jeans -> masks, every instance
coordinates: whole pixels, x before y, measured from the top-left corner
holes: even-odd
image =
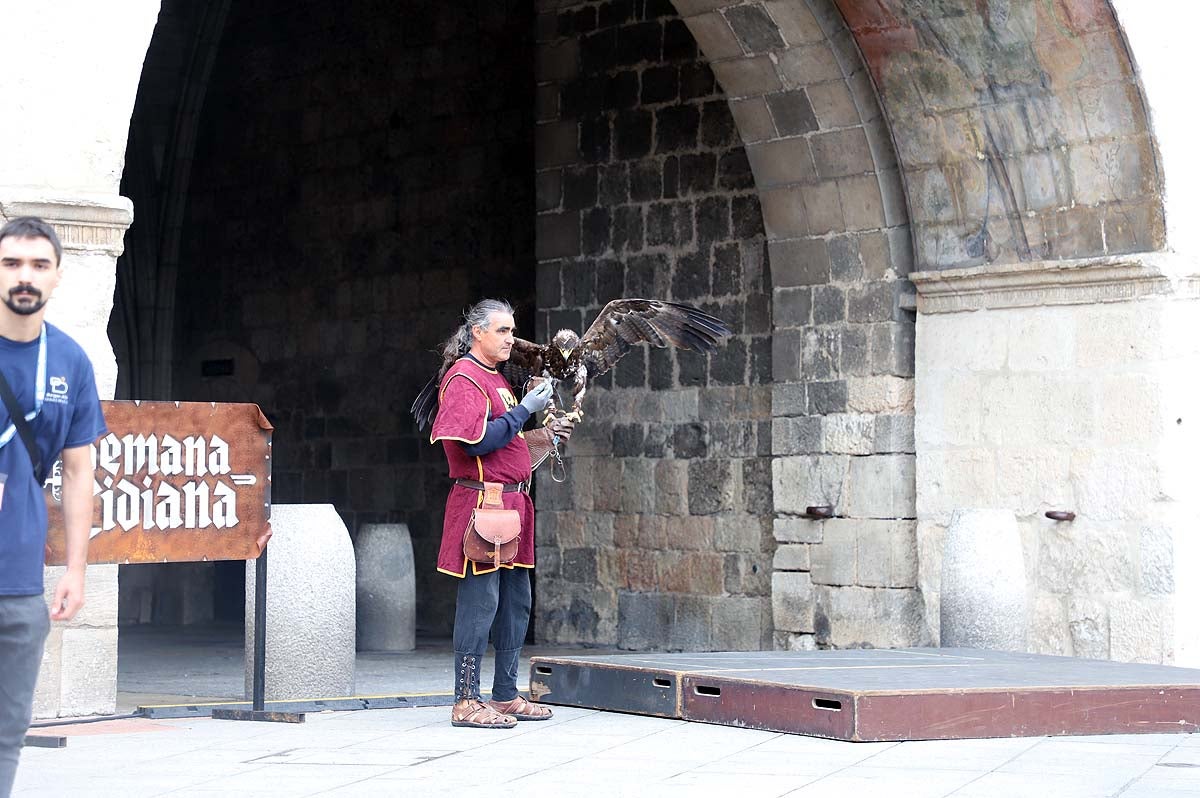
[[[531,606],[531,590],[528,568],[501,569],[481,575],[474,575],[468,567],[468,574],[459,582],[453,639],[455,654],[455,699],[480,698],[479,667],[490,637],[495,650],[496,664],[491,696],[493,700],[506,701],[516,698],[518,693],[516,683],[519,658],[529,621]]]
[[[11,793],[23,740],[31,720],[33,695],[46,637],[50,627],[48,611],[42,594],[28,596],[0,596],[0,798],[7,798]]]

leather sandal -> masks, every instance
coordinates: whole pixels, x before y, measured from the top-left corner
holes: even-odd
[[[477,699],[472,699],[467,701],[459,701],[452,707],[451,720],[451,725],[457,727],[508,729],[516,727],[516,719],[501,712]]]
[[[523,696],[519,695],[510,701],[503,701],[491,700],[487,702],[488,706],[498,712],[514,718],[518,721],[539,721],[551,719],[553,715],[552,710],[545,706],[530,701]]]

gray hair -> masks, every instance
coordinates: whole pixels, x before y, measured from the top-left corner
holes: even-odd
[[[442,374],[459,358],[466,354],[471,348],[473,341],[472,331],[475,326],[486,330],[490,326],[492,315],[498,313],[513,315],[513,308],[506,300],[484,299],[464,311],[464,321],[442,346],[443,361]]]

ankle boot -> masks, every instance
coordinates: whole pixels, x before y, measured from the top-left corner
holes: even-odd
[[[479,656],[472,654],[464,654],[455,652],[455,695],[456,701],[476,699],[480,699],[479,670]]]

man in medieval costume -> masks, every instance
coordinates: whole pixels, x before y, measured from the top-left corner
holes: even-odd
[[[520,720],[546,720],[552,711],[519,695],[516,683],[519,658],[531,611],[530,569],[534,567],[534,506],[528,494],[533,470],[558,444],[569,439],[573,425],[562,417],[529,432],[521,432],[528,420],[550,403],[553,391],[550,381],[539,381],[519,402],[500,368],[512,351],[515,327],[512,307],[504,301],[483,300],[466,312],[464,322],[443,347],[443,374],[438,385],[438,407],[430,442],[442,441],[453,482],[447,501],[437,570],[459,579],[453,640],[455,652],[455,702],[451,715],[452,725],[486,728],[511,728]],[[510,562],[469,560],[463,545],[475,510],[484,505],[485,483],[501,483],[503,490],[494,492],[504,509],[516,511],[520,519],[520,535]],[[490,701],[482,702],[480,692],[480,666],[490,635],[495,649],[495,671]]]

